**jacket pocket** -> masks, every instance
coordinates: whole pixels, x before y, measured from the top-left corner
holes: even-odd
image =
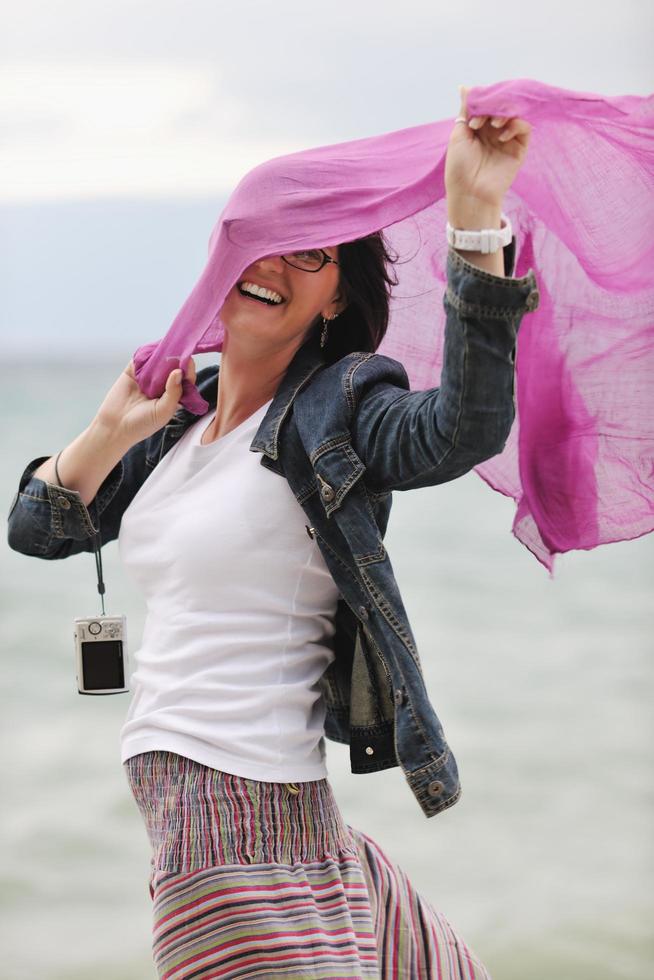
[[[310,457],[316,479],[319,495],[327,517],[340,508],[348,493],[366,471],[364,465],[352,448],[349,436],[330,440],[317,449]]]
[[[326,516],[335,521],[357,566],[383,561],[387,557],[381,531],[376,519],[364,480],[365,466],[351,446],[349,439],[332,440],[311,456],[315,482]]]

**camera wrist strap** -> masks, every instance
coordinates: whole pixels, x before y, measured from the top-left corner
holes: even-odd
[[[98,583],[98,591],[101,597],[102,615],[105,615],[104,595],[105,591],[105,586],[102,577],[101,539],[100,530],[95,533],[94,542],[94,546],[96,567]],[[58,468],[58,462],[63,450],[61,450],[55,458],[54,463],[55,474],[60,487],[66,489],[62,483]],[[99,523],[99,515],[98,517],[98,525]]]
[[[95,559],[98,585],[98,591],[101,597],[102,613],[103,617],[105,614],[104,596],[105,590],[105,586],[103,580],[101,549],[101,542],[100,531],[97,531],[94,540]]]

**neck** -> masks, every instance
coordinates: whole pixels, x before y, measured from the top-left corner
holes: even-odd
[[[207,437],[213,440],[225,435],[274,397],[276,391],[298,347],[255,353],[247,350],[235,340],[226,335],[221,355],[215,419],[211,426]]]

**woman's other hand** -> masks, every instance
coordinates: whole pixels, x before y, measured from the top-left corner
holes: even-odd
[[[95,421],[118,442],[131,446],[147,438],[167,424],[179,407],[182,393],[182,381],[180,369],[173,369],[168,376],[164,392],[159,398],[150,399],[142,392],[136,380],[133,359],[132,359],[110,389],[98,411]],[[194,384],[196,379],[196,370],[193,358],[189,359],[188,379]]]
[[[469,119],[466,105],[469,86],[459,86],[460,104],[459,114],[467,119],[468,123],[454,123],[446,152],[445,183],[448,207],[460,214],[476,204],[484,214],[501,210],[504,195],[511,185],[526,156],[532,127],[528,122],[519,118],[512,118],[483,116]],[[469,122],[475,123],[475,128],[470,127]]]

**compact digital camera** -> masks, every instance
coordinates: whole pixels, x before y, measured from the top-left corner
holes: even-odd
[[[129,672],[127,656],[126,627],[125,615],[120,616],[103,616],[87,618],[78,617],[74,619],[74,633],[76,656],[78,693],[94,695],[129,692],[128,680]]]

